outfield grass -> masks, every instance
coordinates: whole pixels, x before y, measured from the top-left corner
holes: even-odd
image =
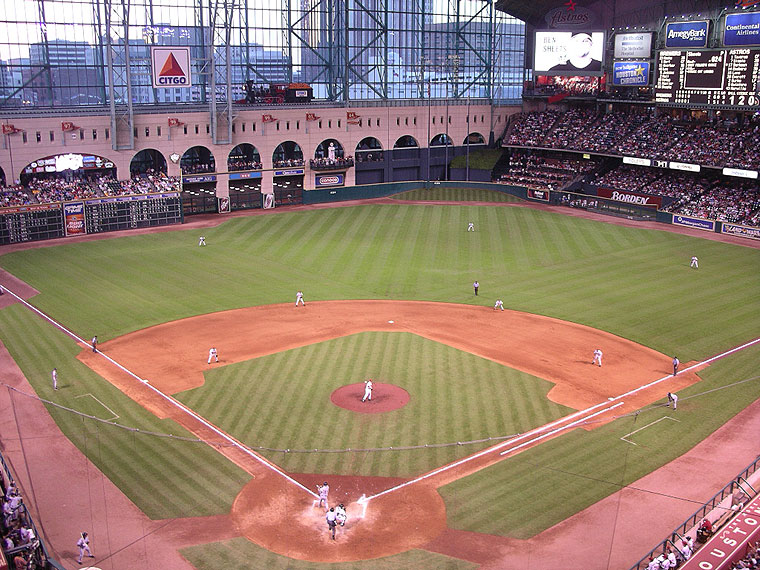
[[[633,229],[524,208],[473,206],[382,205],[350,207],[233,219],[205,232],[208,248],[197,248],[197,232],[180,231],[80,243],[8,254],[0,257],[0,265],[42,292],[34,304],[67,324],[86,339],[97,333],[101,341],[151,325],[192,315],[254,305],[293,301],[295,291],[302,288],[308,300],[357,298],[408,299],[472,303],[471,282],[479,279],[483,306],[500,296],[508,308],[543,314],[603,329],[688,361],[733,347],[760,334],[760,251],[659,231]],[[701,258],[700,270],[687,267],[692,254]],[[467,221],[475,221],[477,232],[466,232]]]
[[[291,559],[260,548],[243,537],[213,544],[184,548],[180,550],[181,554],[198,568],[233,570],[267,569],[272,570],[284,569],[293,570],[395,570],[402,568],[408,570],[428,570],[434,568],[438,570],[474,570],[479,565],[430,552],[413,550],[400,554],[379,559],[356,562],[332,563],[314,563]]]
[[[42,292],[32,302],[85,338],[97,333],[101,341],[155,324],[192,315],[254,305],[293,302],[295,290],[302,289],[308,301],[323,299],[412,299],[489,305],[499,296],[507,307],[581,323],[626,337],[687,362],[713,355],[760,335],[760,251],[664,232],[622,227],[524,208],[501,206],[370,205],[235,218],[204,232],[209,247],[197,248],[198,231],[182,230],[71,244],[1,255],[0,265]],[[691,432],[660,440],[660,447],[621,467],[619,435],[629,432],[625,419],[592,433],[572,433],[444,489],[454,525],[529,536],[615,490],[620,481],[645,474],[677,456],[759,396],[756,382],[699,397]],[[225,512],[247,477],[216,454],[197,444],[155,439],[113,428],[93,427],[75,415],[50,410],[63,431],[144,510],[152,517],[187,516]],[[38,393],[91,413],[99,408],[89,399],[74,398],[92,392],[131,427],[176,434],[182,431],[173,422],[156,420],[74,359],[77,347],[59,332],[18,306],[0,310],[0,336]],[[246,378],[273,375],[268,366],[305,374],[298,410],[324,405],[314,398],[314,379],[326,360],[322,345],[303,348],[304,358],[287,353],[219,369],[207,376],[208,383],[233,383],[258,398],[261,386],[245,386]],[[431,419],[443,425],[467,410],[459,424],[428,429],[424,437],[448,439],[450,434],[473,433],[473,400],[488,399],[497,379],[512,383],[513,371],[484,368],[489,376],[459,403],[449,380],[436,388],[423,377],[412,397],[442,405]],[[264,433],[254,418],[225,418],[225,409],[235,406],[238,392],[217,390],[227,401],[202,397],[203,388],[181,396],[257,444],[291,448],[308,447],[311,440],[292,421]],[[510,418],[514,405],[493,397],[495,408],[485,435],[506,435],[558,412],[544,408],[528,412],[532,417]],[[746,375],[759,354],[755,351],[716,363],[703,374],[709,381],[689,390],[730,383]],[[415,442],[411,430],[374,436],[333,431],[319,446],[344,447],[356,440],[385,445],[393,441]],[[563,501],[543,505],[545,514],[532,506],[529,518],[516,507],[528,486],[549,494],[555,489]],[[386,453],[343,460],[359,473],[386,469]],[[407,473],[435,462],[407,451],[393,458],[395,472]],[[324,471],[332,465],[316,455],[284,460],[292,469]],[[48,372],[56,365],[63,385],[76,378],[76,390],[51,392]],[[436,358],[452,358],[456,367],[481,365],[435,346]],[[373,348],[366,367],[385,360],[385,354]],[[219,479],[214,496],[198,481]],[[482,296],[474,299],[470,284],[478,278]],[[690,415],[691,399],[679,404],[679,414]],[[692,254],[700,257],[700,270],[687,267]],[[579,473],[576,483],[561,483],[569,474]],[[319,360],[313,374],[307,369],[310,357]],[[466,232],[467,222],[475,221],[477,232]],[[393,418],[371,418],[379,425]],[[145,484],[156,494],[146,498]],[[397,342],[393,334],[381,342]],[[340,370],[352,367],[347,359]],[[342,422],[340,411],[330,411]]]
[[[410,333],[365,332],[207,371],[205,386],[177,394],[177,398],[227,432],[251,447],[261,446],[278,449],[373,449],[395,447],[395,451],[339,453],[263,453],[289,472],[410,477],[452,461],[488,446],[489,442],[460,446],[456,442],[522,433],[573,412],[546,399],[552,383]],[[392,383],[406,389],[412,397],[406,407],[383,414],[358,414],[333,406],[329,396],[338,387],[363,381],[368,375],[378,382]],[[432,449],[399,450],[400,447],[444,443],[454,445]],[[258,413],[249,413],[253,402]]]

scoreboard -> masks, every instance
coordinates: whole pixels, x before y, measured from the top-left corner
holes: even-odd
[[[86,234],[159,226],[179,223],[183,221],[181,198],[178,191],[154,194],[98,198],[74,202],[20,206],[0,209],[0,245],[64,237],[68,235]]]
[[[760,86],[760,48],[739,48],[731,49],[680,51],[663,50],[658,53],[657,64],[657,79],[655,87],[655,99],[656,103],[742,107],[760,107],[760,95],[757,90]]]
[[[0,210],[0,244],[7,244],[65,237],[64,224],[61,204],[51,204],[29,205],[7,208]]]
[[[181,200],[178,192],[172,192],[148,195],[137,195],[89,199],[84,201],[84,216],[85,230],[87,234],[173,224],[182,222],[182,211]]]

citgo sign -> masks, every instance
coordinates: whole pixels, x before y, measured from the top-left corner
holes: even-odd
[[[151,47],[152,75],[154,88],[166,88],[187,87],[191,86],[190,59],[190,47]]]

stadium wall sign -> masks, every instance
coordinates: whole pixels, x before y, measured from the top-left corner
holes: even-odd
[[[757,496],[721,529],[681,567],[682,569],[719,570],[727,570],[733,567],[734,563],[742,558],[747,551],[748,547],[760,534],[760,497]]]
[[[626,191],[622,191],[600,187],[597,191],[598,196],[628,203],[658,208],[662,206],[662,197],[642,194]]]
[[[715,221],[677,215],[673,215],[672,223],[676,225],[698,229],[709,231],[715,231]]]
[[[163,47],[151,46],[151,60],[153,88],[170,88],[191,87],[190,58],[190,47]]]
[[[721,226],[721,233],[736,236],[760,240],[760,227],[751,227],[734,224],[723,222]]]
[[[707,46],[709,21],[689,21],[687,22],[675,22],[667,24],[666,31],[665,47],[692,48],[703,48]]]
[[[545,15],[545,20],[548,28],[555,29],[573,29],[577,28],[584,29],[589,29],[596,20],[596,14],[587,8],[578,5],[573,1],[565,3],[562,7],[556,8],[550,11]]]
[[[315,187],[342,186],[345,184],[344,174],[332,174],[328,175],[315,175]]]

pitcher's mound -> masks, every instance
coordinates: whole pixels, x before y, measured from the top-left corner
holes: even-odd
[[[340,387],[331,394],[331,400],[334,405],[353,411],[363,413],[378,413],[390,411],[401,408],[409,402],[410,396],[408,392],[402,388],[391,384],[373,382],[372,399],[364,402],[361,401],[364,394],[365,384],[361,382]]]

